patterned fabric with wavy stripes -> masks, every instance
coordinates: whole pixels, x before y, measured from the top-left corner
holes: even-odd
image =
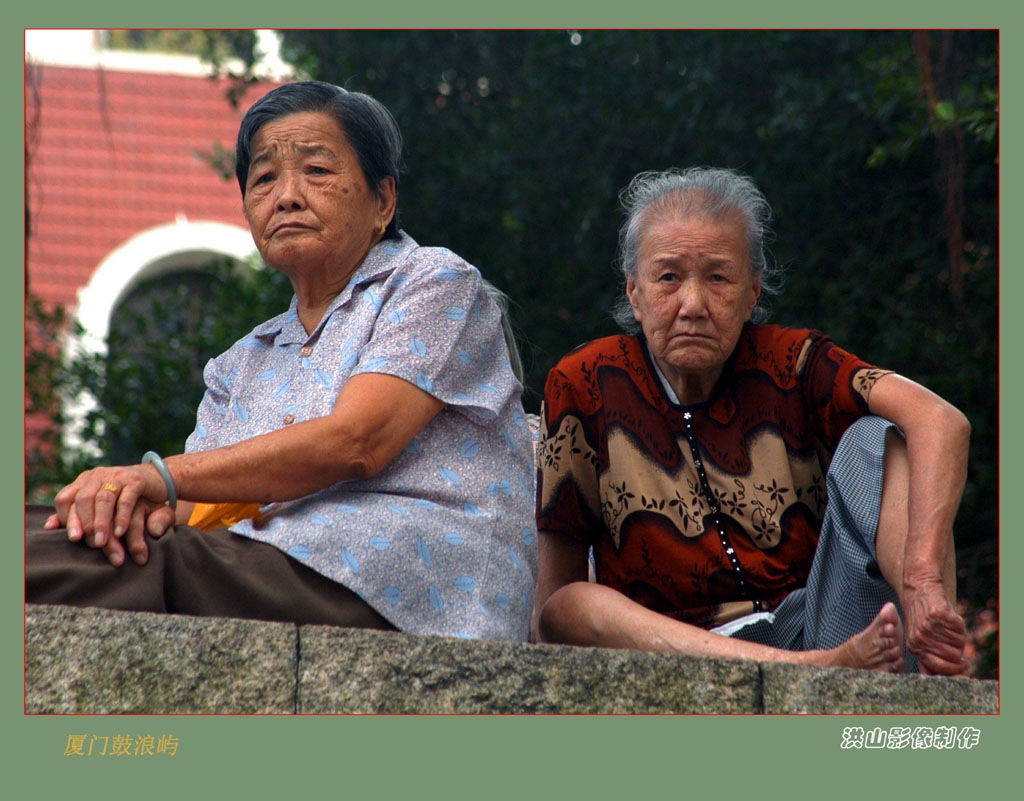
[[[538,528],[592,545],[597,579],[649,608],[696,625],[710,628],[754,611],[774,609],[789,592],[805,584],[817,542],[826,501],[825,472],[841,436],[854,421],[867,413],[867,397],[875,382],[886,373],[835,346],[829,338],[817,331],[747,324],[708,402],[685,407],[672,402],[663,388],[642,337],[614,336],[581,346],[562,359],[548,375],[538,459]]]

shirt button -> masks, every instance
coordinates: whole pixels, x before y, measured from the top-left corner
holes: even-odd
[[[302,347],[300,351],[301,356],[306,357],[310,356],[313,350],[312,346],[307,346]]]
[[[286,426],[294,422],[295,418],[294,414],[289,413],[284,416],[283,421]]]

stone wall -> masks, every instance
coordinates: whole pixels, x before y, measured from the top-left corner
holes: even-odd
[[[54,606],[26,607],[26,712],[31,713],[438,713],[997,713],[997,682],[910,676],[601,649],[460,640],[396,633],[218,618],[200,618]]]

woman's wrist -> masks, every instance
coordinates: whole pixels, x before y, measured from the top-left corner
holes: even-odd
[[[177,491],[174,480],[167,466],[161,457],[153,451],[149,451],[142,457],[142,465],[148,465],[156,472],[160,485],[162,485],[165,494],[164,496],[166,501],[173,511],[177,506]]]

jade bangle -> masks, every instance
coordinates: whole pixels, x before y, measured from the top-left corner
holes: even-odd
[[[150,463],[155,467],[161,476],[166,486],[168,497],[168,504],[172,510],[176,510],[177,500],[177,495],[175,486],[170,473],[167,467],[161,457],[153,451],[147,451],[142,458],[142,464]]]

